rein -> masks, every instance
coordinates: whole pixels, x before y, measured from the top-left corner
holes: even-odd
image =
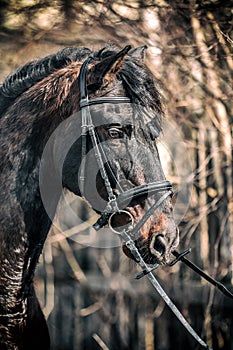
[[[143,275],[146,274],[149,280],[158,293],[163,299],[164,301],[179,320],[186,329],[199,344],[206,349],[212,350],[199,336],[187,321],[172,301],[166,293],[155,277],[152,273],[153,270],[159,267],[159,264],[154,265],[152,268],[148,267],[148,266],[143,259],[131,237],[130,233],[125,230],[119,233],[126,243],[125,243],[137,262],[143,270]],[[136,279],[139,279],[138,276],[137,274]]]
[[[94,59],[90,56],[83,64],[80,71],[80,107],[82,123],[81,127],[82,129],[81,139],[82,143],[82,159],[80,171],[79,186],[82,195],[85,199],[84,187],[86,164],[87,136],[89,135],[92,143],[102,179],[103,179],[108,196],[108,202],[100,217],[93,226],[97,231],[108,222],[110,228],[122,238],[135,260],[140,266],[143,271],[136,276],[136,280],[146,275],[159,294],[185,328],[200,345],[205,348],[211,350],[211,349],[199,336],[187,321],[168,296],[152,273],[152,271],[158,268],[160,264],[156,264],[150,267],[144,261],[134,242],[133,238],[158,207],[161,206],[165,199],[173,194],[171,182],[164,180],[149,183],[145,185],[141,185],[121,193],[117,197],[113,191],[104,164],[103,158],[108,159],[98,142],[98,137],[95,130],[90,111],[89,106],[105,103],[110,103],[114,104],[121,103],[131,103],[130,99],[126,97],[101,97],[90,100],[89,101],[86,82],[86,71],[87,67]],[[111,224],[112,217],[116,214],[124,213],[133,221],[132,215],[128,212],[123,210],[127,204],[140,197],[143,198],[154,195],[159,192],[165,192],[151,207],[142,218],[135,226],[131,225],[126,229],[120,230],[115,230]],[[172,252],[175,258],[169,265],[172,266],[179,261],[183,262],[229,297],[233,299],[233,294],[222,284],[211,277],[184,256],[190,252],[190,248],[182,253]]]

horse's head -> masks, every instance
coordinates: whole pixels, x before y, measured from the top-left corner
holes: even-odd
[[[165,178],[160,161],[156,143],[156,139],[161,131],[162,108],[158,91],[151,73],[146,67],[143,62],[145,47],[132,50],[127,47],[119,52],[107,48],[94,55],[92,60],[85,63],[85,68],[81,69],[80,79],[81,99],[82,126],[85,131],[79,144],[79,148],[84,147],[80,169],[81,175],[84,179],[84,183],[81,193],[97,212],[103,212],[109,202],[115,196],[123,201],[115,202],[121,210],[125,210],[129,215],[122,211],[111,217],[111,225],[118,230],[132,219],[135,225],[139,223],[154,203],[158,201],[168,190],[163,186],[157,191],[146,191],[146,184],[157,184],[153,188],[165,183]],[[169,260],[170,254],[178,244],[178,231],[173,216],[171,197],[169,193],[140,229],[134,240],[142,256],[147,263],[157,263],[166,264]],[[123,250],[127,256],[132,257],[127,247],[123,244]],[[85,124],[94,125],[91,135],[90,128],[85,128]],[[132,195],[133,189],[141,189],[137,195]],[[116,97],[128,97],[119,102]],[[113,205],[112,211],[118,211]],[[101,161],[104,165],[102,169]],[[67,186],[72,189],[72,185]]]

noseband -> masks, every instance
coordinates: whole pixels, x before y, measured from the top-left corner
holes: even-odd
[[[81,195],[85,197],[84,188],[86,163],[87,145],[87,137],[89,134],[94,150],[96,159],[100,172],[103,181],[108,195],[108,202],[100,217],[93,226],[97,231],[108,222],[110,227],[114,232],[118,232],[112,228],[112,220],[115,213],[120,214],[128,214],[129,219],[132,221],[132,215],[124,209],[129,203],[138,198],[143,199],[161,192],[165,192],[159,199],[146,213],[143,217],[132,230],[132,234],[138,232],[143,225],[168,196],[172,195],[172,186],[170,182],[166,180],[157,181],[142,185],[136,187],[123,192],[116,196],[113,190],[107,173],[105,168],[103,159],[108,160],[103,149],[98,141],[98,137],[95,130],[90,111],[90,106],[105,103],[117,104],[124,103],[131,103],[131,100],[127,97],[100,97],[89,100],[88,96],[86,80],[86,71],[87,67],[94,59],[90,56],[82,65],[80,71],[80,82],[79,80],[80,98],[81,124],[82,131],[81,135],[82,149],[81,153],[82,159],[80,171],[79,186]]]

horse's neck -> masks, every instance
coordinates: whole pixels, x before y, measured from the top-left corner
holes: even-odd
[[[5,193],[4,198],[6,204],[10,208],[12,202],[12,210],[14,210],[14,202],[18,202],[23,210],[28,216],[42,208],[43,204],[40,199],[39,176],[40,166],[44,148],[46,144],[53,132],[59,124],[62,116],[58,115],[48,116],[44,110],[43,115],[40,111],[36,114],[22,108],[18,105],[14,105],[0,120],[1,138],[1,172],[0,176],[1,180],[1,193]],[[50,172],[48,176],[55,177],[55,172],[53,168],[52,155],[50,156]],[[59,196],[58,194],[56,200]]]

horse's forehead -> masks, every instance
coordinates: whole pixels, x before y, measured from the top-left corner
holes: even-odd
[[[109,124],[133,124],[133,113],[134,115],[133,106],[129,103],[116,103],[116,104],[109,102],[111,103],[104,103],[100,105],[98,105],[90,106],[90,110],[95,126],[97,126],[96,124],[100,125]]]
[[[90,106],[90,111],[92,116],[93,122],[95,126],[102,126],[111,124],[122,125],[132,125],[135,132],[135,137],[139,139],[147,139],[143,141],[150,139],[156,139],[159,135],[161,131],[161,122],[159,117],[156,112],[153,111],[141,106],[137,106],[132,103],[112,103],[110,100],[109,103],[103,103],[99,105],[94,105]]]

